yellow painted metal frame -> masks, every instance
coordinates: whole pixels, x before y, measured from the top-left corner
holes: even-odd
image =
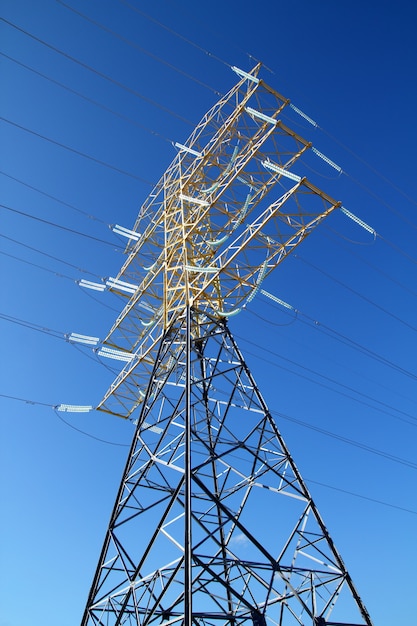
[[[191,303],[201,311],[220,317],[232,315],[253,298],[265,277],[324,219],[340,204],[303,178],[293,173],[292,168],[312,145],[282,122],[281,114],[290,101],[260,80],[243,78],[207,113],[184,144],[180,144],[177,155],[141,208],[134,229],[141,237],[127,248],[128,256],[117,278],[134,286],[135,291],[113,325],[105,340],[105,344],[134,354],[132,361],[127,364],[106,393],[98,409],[128,418],[140,403],[153,367],[157,347],[163,334]],[[264,200],[272,191],[276,197],[269,205]],[[256,79],[260,68],[258,64],[249,74]],[[265,167],[272,162],[276,168]]]

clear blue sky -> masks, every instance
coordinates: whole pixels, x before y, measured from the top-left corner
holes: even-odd
[[[264,63],[263,78],[319,124],[316,130],[301,117],[293,116],[294,128],[343,169],[343,175],[321,164],[306,175],[376,230],[376,239],[338,212],[331,217],[264,284],[265,289],[295,307],[297,315],[260,296],[229,325],[316,501],[333,538],[376,625],[417,624],[415,601],[416,526],[417,342],[417,193],[415,147],[417,143],[417,9],[414,1],[267,1],[260,3],[171,1],[68,0],[68,6],[55,0],[1,0],[0,63],[1,316],[2,348],[0,393],[1,423],[1,626],[72,626],[80,621],[133,430],[130,423],[95,412],[84,415],[56,414],[52,407],[61,403],[97,405],[115,374],[89,349],[78,349],[63,339],[71,331],[103,338],[122,304],[113,294],[84,292],[75,281],[115,275],[123,260],[122,243],[107,226],[116,223],[131,228],[138,209],[175,154],[172,142],[183,142],[208,108],[236,82],[230,64],[248,71],[258,58]]]

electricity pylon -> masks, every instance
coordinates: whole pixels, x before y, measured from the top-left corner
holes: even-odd
[[[258,78],[259,65],[248,74],[234,67],[239,83],[207,113],[185,144],[176,144],[178,154],[142,207],[129,244],[127,259],[111,289],[130,298],[105,340],[107,348],[127,362],[97,409],[135,421],[136,429],[82,621],[82,626],[173,624],[280,626],[373,626],[370,617],[230,331],[227,321],[255,296],[263,280],[320,222],[341,205],[290,169],[311,145],[282,122],[281,113],[290,102]],[[265,202],[268,194],[275,196],[272,202]]]

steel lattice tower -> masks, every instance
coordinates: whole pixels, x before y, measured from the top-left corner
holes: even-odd
[[[312,145],[282,123],[281,112],[290,102],[258,78],[259,65],[248,74],[234,67],[240,82],[207,113],[185,144],[177,144],[178,154],[140,210],[128,249],[128,257],[117,278],[112,281],[112,290],[130,297],[105,340],[106,348],[127,362],[97,408],[136,422],[136,429],[82,621],[82,626],[101,626],[162,624],[195,625],[372,626],[369,616],[228,327],[228,319],[254,297],[264,279],[322,220],[341,205],[290,168]]]

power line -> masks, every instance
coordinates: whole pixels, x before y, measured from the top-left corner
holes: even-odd
[[[262,351],[269,353],[306,371],[314,374],[325,380],[343,388],[349,391],[352,391],[359,396],[367,399],[386,408],[393,410],[410,418],[413,420],[417,419],[412,415],[400,410],[352,388],[329,377],[319,373],[296,362],[283,357],[277,353],[269,349],[259,346],[255,343],[240,336],[239,339],[251,345],[256,346]],[[0,314],[0,318],[19,324],[28,328],[49,334],[58,338],[65,339],[67,334],[57,331],[14,317],[3,314]],[[276,367],[291,372],[289,369],[277,365],[275,361],[270,361],[258,355],[252,354],[257,358],[275,366]],[[350,398],[367,406],[375,407],[352,396],[336,390],[336,393],[340,393]],[[377,409],[390,416],[410,424],[415,425],[414,423],[380,409]],[[295,374],[311,381],[321,386],[326,386],[307,377]],[[334,391],[334,388],[326,387]]]
[[[96,221],[108,226],[108,224],[99,218],[87,212],[48,193],[43,191],[36,187],[25,182],[20,179],[9,174],[3,171],[0,171],[0,174],[32,190],[33,190],[42,195],[57,202],[62,205],[72,209],[77,212],[92,220]]]
[[[209,90],[217,96],[221,96],[222,94],[202,81],[192,76],[164,59],[161,58],[142,47],[111,29],[72,7],[61,0],[56,0],[57,3],[69,10],[83,19],[130,46],[161,64],[176,72]]]
[[[0,208],[4,209],[28,218],[71,233],[80,236],[84,237],[97,242],[112,246],[115,249],[114,243],[107,241],[103,240],[94,236],[61,225],[30,214],[8,206],[0,203]]]
[[[78,350],[83,356],[88,358],[95,363],[105,368],[114,374],[118,371],[111,367],[98,357],[96,352],[96,359],[84,351],[79,350],[82,344],[77,344],[71,341],[70,333],[64,333],[61,331],[57,331],[44,326],[39,325],[29,321],[5,314],[0,313],[0,319],[12,323],[19,325],[26,328],[46,334],[55,338],[64,340]]]
[[[74,282],[73,278],[61,273],[55,271],[40,265],[33,262],[31,262],[13,255],[0,251],[0,255],[1,254],[8,257],[36,268],[51,273],[57,277],[62,278],[68,279]]]
[[[359,498],[366,500],[373,503],[379,504],[385,506],[415,515],[417,515],[417,511],[396,505],[377,499],[366,496],[347,490],[310,479],[307,478],[307,481],[333,490]]]
[[[43,252],[34,248],[30,246],[26,246],[26,245],[11,238],[1,235],[3,237],[37,252],[64,263],[76,269],[81,272],[85,272],[87,271],[80,268],[63,260]],[[73,280],[73,279],[64,275],[59,275],[58,273],[43,267],[21,259],[18,259],[44,270],[49,271],[55,274],[55,275],[64,277]],[[367,350],[362,346],[355,345],[355,347],[360,347],[361,351]],[[270,320],[264,317],[264,321],[268,321],[270,323],[274,323]],[[332,329],[326,328],[333,333],[337,332]],[[59,225],[54,224],[47,222],[52,225],[59,226]],[[319,324],[318,322],[314,321],[315,325]],[[251,314],[256,314],[252,311],[250,311]],[[403,369],[401,373],[405,373]],[[33,219],[39,219],[38,217]],[[82,233],[76,233],[79,234],[84,234]],[[11,254],[7,256],[12,256]],[[12,258],[17,258],[16,256]],[[87,272],[91,274],[91,272]],[[349,340],[352,344],[351,340]],[[391,366],[394,364],[390,364]],[[32,217],[34,216],[29,216]],[[5,254],[7,253],[2,253]],[[309,316],[304,316],[307,317]]]
[[[67,426],[83,435],[103,443],[111,445],[121,446],[125,447],[127,444],[112,442],[99,438],[76,427],[65,420],[56,410],[56,405],[30,400],[23,398],[0,393],[0,397],[22,402],[29,405],[34,405],[45,406],[53,409],[57,417]],[[349,491],[324,483],[310,479],[306,479],[310,482],[331,489],[378,504],[413,514],[417,514],[417,511],[412,510],[377,499],[376,499]]]
[[[156,131],[137,121],[132,119],[125,115],[116,111],[105,105],[66,85],[61,82],[56,80],[51,77],[44,74],[8,55],[0,52],[0,55],[17,64],[29,71],[35,74],[84,100],[121,119],[136,127],[141,129],[156,137],[157,137],[172,145],[173,141]]]
[[[40,332],[59,339],[65,340],[65,334],[60,331],[54,330],[44,326],[40,325],[12,316],[6,314],[0,313],[0,318],[6,321],[28,328],[32,330]]]
[[[372,263],[355,252],[350,248],[349,248],[338,241],[338,248],[343,247],[346,252],[352,256],[358,259],[365,265],[371,268],[385,278],[413,296],[417,296],[417,291],[415,291],[408,286],[398,280],[382,270],[380,267]],[[327,230],[337,236],[340,241],[340,238],[347,239],[337,231],[327,226]],[[392,244],[392,247],[398,252],[405,256],[406,256],[406,253],[394,246],[396,244]],[[391,245],[389,242],[377,234],[379,238],[389,245]],[[326,228],[326,225],[323,225],[322,229]],[[329,238],[332,239],[330,235],[329,234]]]
[[[230,64],[189,39],[181,35],[169,27],[142,11],[125,0],[119,0],[125,5],[133,11],[139,14],[146,19],[156,24],[165,30],[201,52],[207,56],[221,63],[230,69],[232,64]]]
[[[341,281],[324,270],[318,267],[311,262],[304,259],[298,254],[293,254],[293,257],[303,262],[342,287],[376,308],[397,321],[417,333],[417,328],[375,302],[347,285]]]
[[[46,267],[10,254],[0,251],[0,254],[14,259],[52,274],[58,278],[64,278],[69,280],[78,284],[78,280],[66,275]],[[0,234],[0,237],[3,237],[27,248],[33,250],[50,258],[52,258],[58,261],[66,264],[72,267],[76,267],[71,264],[63,260],[48,254],[42,251],[22,243]],[[98,304],[118,314],[120,310],[113,307],[96,298],[87,290],[83,289],[83,293],[94,300]],[[80,272],[89,274],[100,280],[103,280],[103,278],[87,270],[80,268],[75,268]]]
[[[380,456],[387,460],[406,466],[412,469],[417,469],[417,463],[408,460],[377,449],[355,440],[348,438],[327,430],[277,411],[271,411],[272,414],[280,418],[289,421],[307,429],[312,430],[326,436],[337,440],[375,455]]]
[[[72,424],[63,418],[58,412],[59,411],[54,410],[55,414],[61,422],[62,422],[67,426],[82,435],[104,444],[122,447],[128,447],[131,445],[122,443],[114,442],[100,438],[77,427]]]
[[[87,212],[82,210],[77,207],[58,198],[34,186],[27,183],[16,177],[10,175],[0,170],[0,174],[1,174],[36,192],[57,202],[62,205],[72,209],[92,220],[100,223],[108,228],[112,229],[115,236],[120,240],[122,240],[122,237],[118,236],[111,225],[107,223],[99,218]],[[21,243],[14,240],[11,240],[17,243]],[[33,248],[35,250],[41,253],[42,252]],[[123,251],[125,250],[125,246],[123,246]],[[81,270],[79,271],[85,272],[85,270]],[[91,272],[87,272],[91,274]]]
[[[308,322],[312,323],[314,328],[330,337],[335,339],[345,345],[352,348],[390,368],[414,380],[417,380],[417,375],[393,362],[350,338],[325,324],[309,316],[298,309],[294,309],[294,313],[296,314],[299,321],[310,326]],[[262,318],[273,325],[275,323],[267,318]],[[268,301],[269,305],[275,308],[278,308],[272,302]],[[304,318],[309,321],[307,322],[303,319]]]
[[[59,227],[59,225],[48,222],[46,220],[42,220],[33,216],[17,211],[17,212],[22,214],[28,217],[32,217],[34,219],[42,221],[54,226],[58,226]],[[388,406],[388,408],[392,409],[394,407],[390,407],[384,403],[380,403],[380,402],[371,398],[374,401],[385,406]],[[71,232],[76,232],[76,234],[80,234],[85,235],[82,233],[80,233],[71,229],[65,229],[66,228],[65,227],[60,227],[63,228],[66,230],[71,230]],[[336,383],[338,382],[331,379],[329,379],[332,383],[340,385],[342,383]],[[368,398],[370,397],[364,394],[358,394]],[[348,389],[353,390],[352,389],[343,385],[342,385]],[[354,389],[355,393],[360,393],[355,390]],[[409,414],[404,414],[409,417],[410,417]],[[302,367],[298,364],[295,364],[300,367]],[[4,208],[9,208],[11,211],[10,207],[6,207]],[[0,206],[4,206],[5,205],[0,205]]]
[[[48,223],[50,225],[57,226],[66,230],[69,230],[74,233],[79,234],[90,237],[90,238],[92,237],[84,234],[85,233],[80,233],[71,229],[68,229],[64,227],[62,227],[58,225],[39,218],[34,217],[22,212],[18,211],[16,211],[16,212],[40,221]],[[9,207],[7,207],[4,205],[0,205],[1,206],[10,210],[11,210],[15,211]],[[384,309],[383,309],[384,311],[386,310]],[[108,243],[110,242],[105,242]],[[336,381],[331,381],[334,382]],[[93,239],[95,239],[94,237]],[[336,280],[335,278],[334,280]],[[387,313],[389,313],[388,311]],[[338,384],[337,382],[336,384]],[[391,406],[390,408],[392,408]]]
[[[181,7],[177,6],[177,11],[180,11],[188,20],[193,20],[200,31],[202,28],[212,37],[216,37],[226,43],[229,50],[232,45],[240,54],[248,57],[251,61],[258,65],[261,61],[253,55],[242,48],[233,41],[229,39],[226,40],[220,36],[218,32],[214,32],[208,29],[206,21],[197,20],[196,17],[195,12],[184,11]],[[276,74],[271,69],[262,62],[262,67],[272,74]],[[175,30],[171,29],[172,34],[180,38],[182,37]],[[214,55],[208,51],[204,52],[211,57]],[[230,66],[224,61],[219,60],[222,64]],[[197,44],[192,44],[197,47]]]
[[[61,2],[61,4],[65,4],[63,3]],[[383,310],[386,312],[384,308]],[[412,327],[413,329],[415,328],[413,327]],[[71,7],[66,7],[69,8]],[[359,295],[361,294],[356,294]],[[58,1],[59,1],[60,0],[58,0]],[[388,313],[389,313],[389,312],[388,311]],[[400,319],[400,321],[401,321],[401,320]]]
[[[417,206],[417,201],[406,193],[399,187],[375,168],[371,165],[364,159],[322,127],[318,125],[319,130],[326,134],[329,138],[340,146],[357,160],[371,171],[382,180],[389,185],[398,193],[401,195],[411,203]],[[415,228],[417,228],[414,224],[410,224]],[[392,208],[387,203],[386,206]],[[379,198],[380,202],[382,200]]]
[[[380,235],[377,232],[377,237],[379,237],[385,243],[397,252],[415,265],[417,265],[417,260],[413,257],[404,251],[398,246],[384,237]]]
[[[0,234],[0,238],[1,237],[18,245],[59,262],[65,264],[65,265],[74,269],[81,273],[85,273],[101,280],[100,276],[88,270],[79,267],[60,258],[49,254],[45,252],[34,247],[2,234]],[[36,265],[29,261],[25,261],[25,260],[3,252],[1,253],[16,259],[27,263],[32,264],[41,269],[44,269],[53,273],[57,273],[56,272],[45,267]],[[60,274],[60,276],[67,278],[71,278],[64,275]]]
[[[393,362],[374,351],[355,341],[346,335],[317,320],[297,309],[293,309],[294,313],[296,313],[300,321],[306,322],[299,317],[302,316],[307,320],[313,324],[315,328],[327,335],[336,339],[345,345],[347,345],[355,349],[373,359],[416,381],[417,379],[417,374],[410,371]],[[332,280],[338,280],[330,275],[325,274]],[[388,311],[386,311],[389,316],[396,317]],[[277,307],[273,303],[269,302],[270,306]],[[378,305],[372,301],[369,301],[373,304],[378,307]],[[310,263],[304,260],[308,265]],[[267,319],[264,320],[273,323]],[[346,286],[349,291],[350,289]]]
[[[362,345],[339,333],[333,329],[317,321],[298,310],[294,311],[295,315],[289,323],[283,324],[275,322],[269,318],[260,315],[247,307],[246,311],[265,322],[274,326],[287,326],[298,321],[305,324],[310,328],[313,328],[355,350],[399,372],[401,374],[417,380],[417,376],[410,372],[401,368],[395,364],[385,359],[379,355],[370,351]],[[415,399],[411,400],[403,395],[390,389],[391,393],[394,393],[407,400],[415,403]],[[367,378],[371,383],[380,385],[381,384]],[[361,378],[366,378],[363,373],[359,374]],[[310,322],[312,322],[313,326],[303,319],[303,317]],[[267,304],[276,308],[272,303],[267,302]],[[384,385],[383,389],[388,389]],[[289,314],[284,310],[287,315]]]
[[[1,19],[10,26],[20,31],[39,42],[47,46],[62,55],[79,64],[93,72],[127,90],[132,92],[133,90],[127,87],[81,62],[60,50],[34,36],[23,29],[3,18],[0,18]],[[140,14],[147,19],[157,24],[162,28],[167,30],[187,43],[203,52],[212,58],[222,63],[230,68],[230,64],[217,57],[197,44],[186,38],[180,35],[170,28],[141,11],[124,0],[121,0],[132,10]],[[394,188],[397,192],[402,194],[408,200],[414,204],[417,202],[374,168],[368,164],[365,160],[360,157],[330,134],[322,127],[317,124],[314,125],[329,136],[333,140],[341,145],[346,150],[380,177]],[[415,229],[417,226],[407,219],[398,211],[392,207],[392,206],[361,183],[356,180],[345,171],[343,170],[344,174],[353,180],[355,183],[363,188],[380,202],[399,216]],[[80,15],[86,19],[92,20],[59,0],[56,1],[70,10]],[[116,36],[120,37],[127,42],[129,41],[109,29],[106,29]],[[149,101],[146,97],[134,91],[134,94]],[[177,117],[180,117],[172,111],[168,110],[169,113]],[[155,106],[162,107],[157,103],[150,101]],[[147,130],[153,134],[158,134],[148,128]],[[189,120],[180,119],[185,122],[191,124]],[[93,21],[97,25],[103,28],[105,27]],[[172,65],[172,69],[180,70]],[[194,80],[198,80],[190,76],[188,77]],[[164,138],[166,141],[171,142],[171,140]],[[132,45],[136,45],[132,42],[128,42]],[[148,52],[141,48],[144,53]],[[164,62],[163,58],[158,61]],[[115,114],[118,115],[116,112],[109,110]],[[101,106],[97,103],[93,101],[96,105]],[[77,92],[76,92],[82,97],[85,97]],[[62,84],[58,83],[65,88]],[[151,184],[147,181],[148,184]]]
[[[416,378],[415,375],[405,370],[370,351],[362,345],[354,342],[350,339],[334,330],[311,318],[297,309],[294,314],[298,315],[302,315],[307,319],[313,321],[314,327],[324,332],[323,329],[332,333],[332,335],[338,335],[336,338],[365,354],[382,362],[392,368],[396,369],[401,373]],[[87,273],[101,280],[103,278],[98,275],[67,262],[62,259],[46,253],[45,252],[11,238],[4,235],[0,235],[2,237],[36,252],[63,263],[83,273]],[[52,273],[58,277],[66,278],[74,282],[77,282],[73,278],[45,267],[15,256],[2,252],[0,253],[48,272]],[[249,313],[257,317],[270,324],[279,326],[293,324],[297,318],[295,317],[289,322],[282,324],[275,323],[269,318],[263,317],[251,310],[247,309]],[[95,299],[96,301],[105,306],[102,301]],[[107,307],[113,310],[118,311],[112,307]]]
[[[70,55],[52,45],[37,37],[20,27],[6,19],[0,17],[0,20],[18,31],[50,49],[74,63],[78,65],[124,90],[134,96],[144,101],[153,106],[162,110],[172,116],[189,125],[194,126],[192,122],[184,118],[163,105],[151,99],[137,91],[125,85]]]
[[[265,352],[300,368],[348,391],[352,391],[360,397],[370,400],[375,403],[390,410],[389,412],[383,408],[378,408],[368,403],[345,392],[341,391],[312,379],[305,375],[292,371],[288,367],[280,366],[274,361],[269,360],[255,353],[252,353],[253,356],[277,368],[288,372],[322,387],[330,390],[341,395],[396,419],[413,426],[417,426],[417,417],[404,411],[391,406],[368,395],[358,391],[353,388],[348,386],[298,363],[282,356],[276,352],[268,348],[262,347],[247,338],[236,335],[241,341],[256,347],[262,352]],[[395,411],[405,417],[398,415],[394,415],[391,411]]]
[[[127,447],[131,444],[128,444],[113,442],[100,438],[76,427],[65,420],[55,409],[56,405],[54,405],[42,402],[27,399],[10,395],[0,393],[0,397],[17,401],[22,402],[29,405],[38,406],[42,406],[50,408],[54,410],[55,414],[58,418],[61,421],[67,426],[81,434],[95,440],[105,444],[117,446]]]
[[[366,167],[374,174],[391,187],[413,205],[417,205],[417,200],[409,195],[401,188],[393,182],[354,151],[316,122],[314,122],[314,128],[319,130],[353,157],[360,163]],[[417,229],[417,225],[407,218],[383,198],[357,179],[344,169],[340,172],[343,174],[355,184],[369,195],[377,200],[381,204],[387,208],[402,220],[414,229]],[[305,130],[307,125],[291,121]],[[304,115],[311,126],[312,121],[309,117]]]
[[[82,152],[69,146],[21,125],[6,118],[0,116],[0,120],[10,125],[26,132],[32,135],[42,139],[52,144],[60,147],[72,153],[87,159],[111,170],[139,181],[152,187],[152,183],[149,181],[143,178],[114,166],[92,156]]]
[[[0,397],[17,401],[23,402],[27,404],[32,405],[44,406],[49,408],[53,408],[55,405],[48,403],[41,402],[27,399],[6,394],[0,393]]]

